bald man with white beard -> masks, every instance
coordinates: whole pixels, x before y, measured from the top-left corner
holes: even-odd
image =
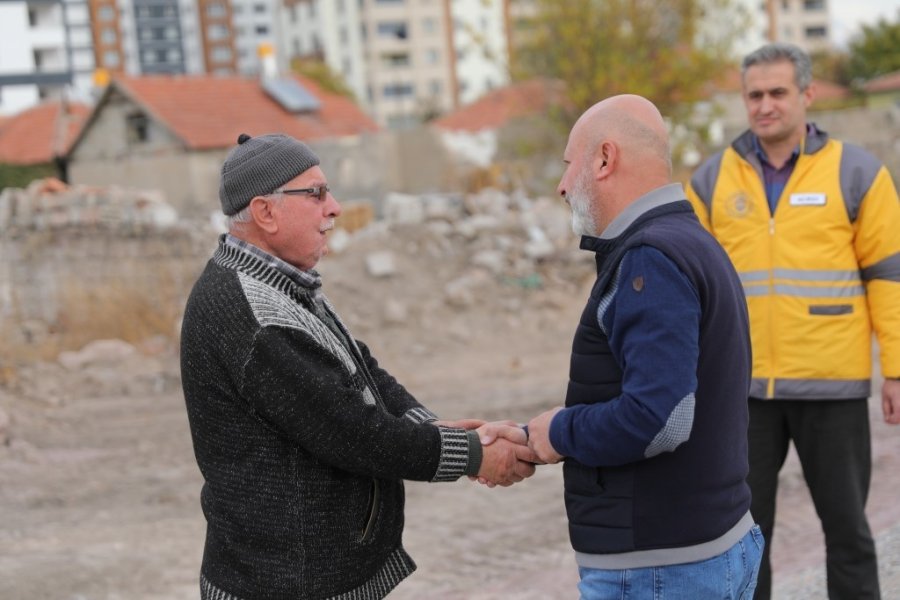
[[[574,231],[582,236],[581,247],[596,254],[597,278],[575,333],[565,406],[553,408],[528,423],[529,445],[545,463],[564,461],[565,498],[570,536],[580,573],[579,589],[583,599],[652,597],[670,599],[748,598],[753,594],[764,539],[749,512],[747,440],[750,346],[746,306],[741,284],[725,252],[699,223],[681,185],[672,183],[667,127],[657,108],[643,97],[625,94],[601,101],[586,111],[573,126],[564,155],[565,171],[557,190],[572,209]]]

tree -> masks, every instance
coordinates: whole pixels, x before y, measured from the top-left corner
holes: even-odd
[[[900,69],[900,11],[899,9],[893,22],[881,17],[875,25],[862,25],[862,31],[851,40],[849,45],[850,55],[849,71],[852,78],[865,80],[896,71]]]
[[[308,78],[314,81],[321,86],[324,90],[344,96],[355,100],[355,96],[351,89],[347,86],[342,77],[334,72],[324,61],[316,57],[295,57],[291,62],[291,69],[295,72]]]
[[[849,66],[850,56],[845,52],[830,50],[825,50],[811,53],[810,56],[812,64],[812,73],[814,78],[835,83],[846,86],[850,86],[852,82]]]
[[[536,14],[520,23],[521,37],[512,53],[512,71],[514,79],[521,80],[539,76],[555,78],[565,82],[571,106],[563,114],[564,125],[570,126],[578,115],[598,100],[620,93],[635,93],[647,97],[674,123],[686,122],[693,103],[704,98],[708,90],[707,86],[732,65],[731,45],[746,23],[746,12],[729,0],[536,0]]]

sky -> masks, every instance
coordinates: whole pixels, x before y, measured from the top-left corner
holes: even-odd
[[[880,17],[886,18],[892,22],[896,20],[897,14],[900,9],[900,0],[831,0],[829,4],[833,34],[835,43],[844,48],[852,36],[859,31],[861,24],[875,24]]]

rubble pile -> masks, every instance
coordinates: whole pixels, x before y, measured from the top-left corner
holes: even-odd
[[[443,334],[457,340],[471,340],[478,330],[495,330],[499,327],[536,327],[556,309],[578,299],[585,280],[594,277],[592,256],[578,249],[578,240],[571,231],[569,209],[562,200],[546,198],[530,199],[521,194],[506,194],[490,188],[473,195],[387,195],[382,209],[383,218],[349,236],[338,230],[329,242],[333,253],[318,265],[325,279],[324,290],[355,331],[376,332],[384,328]]]
[[[126,229],[136,232],[164,229],[174,226],[178,220],[178,214],[166,201],[162,193],[157,191],[124,189],[116,186],[103,187],[80,185],[70,186],[54,178],[33,181],[26,189],[7,187],[0,192],[0,233],[30,231],[42,231],[76,227]]]

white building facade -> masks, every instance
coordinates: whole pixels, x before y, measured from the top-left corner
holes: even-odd
[[[743,37],[736,41],[736,49],[739,55],[743,55],[768,42],[772,41],[793,43],[810,53],[830,49],[835,45],[831,28],[829,0],[739,0],[750,19],[750,24]]]
[[[72,90],[73,84],[89,87],[94,65],[87,4],[84,0],[64,0],[53,2],[4,1],[0,1],[0,115],[13,114],[61,93],[65,89]],[[78,100],[83,94],[75,94]]]

